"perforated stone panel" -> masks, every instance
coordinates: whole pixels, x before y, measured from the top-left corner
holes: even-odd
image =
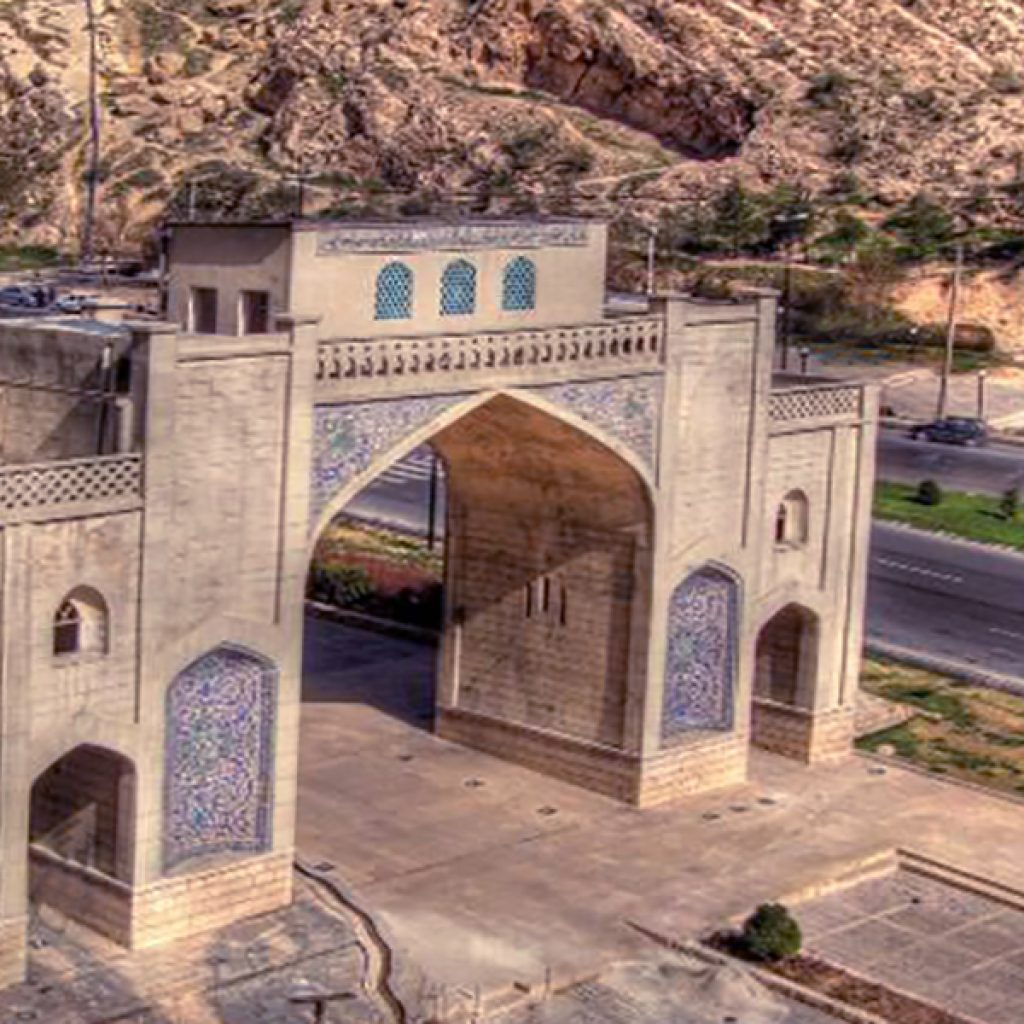
[[[530,260],[524,257],[517,257],[505,267],[503,278],[503,291],[502,306],[505,311],[528,311],[535,309],[537,284],[536,265]]]
[[[662,727],[663,742],[670,742],[687,731],[701,729],[724,730],[732,727],[738,600],[737,583],[717,569],[707,568],[693,574],[677,587],[670,599]]]
[[[140,495],[142,479],[140,456],[128,455],[19,467],[7,467],[0,471],[0,511],[10,512],[35,507],[44,507],[109,498]]]
[[[475,266],[464,260],[458,260],[448,265],[443,272],[441,288],[440,309],[442,315],[470,315],[476,310],[477,276]]]
[[[858,387],[828,387],[776,392],[770,395],[769,406],[769,416],[772,422],[785,422],[794,420],[828,418],[859,415],[862,390]]]
[[[277,674],[271,663],[239,649],[222,646],[201,657],[178,676],[168,689],[166,715],[164,838],[164,866],[167,871],[192,858],[225,852],[252,853],[270,849],[271,834],[273,735],[276,706]]]
[[[375,315],[376,320],[396,320],[407,319],[412,316],[413,290],[414,279],[412,270],[403,263],[391,263],[384,267],[378,275],[376,284]]]

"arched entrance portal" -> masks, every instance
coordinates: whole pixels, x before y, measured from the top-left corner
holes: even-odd
[[[123,943],[128,943],[130,912],[129,890],[122,884],[132,880],[135,773],[130,760],[112,751],[92,745],[80,745],[59,759],[37,777],[31,789],[29,827],[29,897],[35,907],[49,907],[70,918],[74,918]]]
[[[809,707],[812,699],[817,662],[818,630],[817,618],[810,611],[796,604],[790,604],[775,614],[762,628],[758,636],[756,656],[755,697],[791,706]]]
[[[436,679],[436,729],[442,736],[626,797],[629,789],[613,765],[600,780],[583,760],[597,750],[638,751],[640,724],[629,712],[642,706],[650,574],[651,505],[641,472],[619,452],[535,402],[498,394],[425,438],[444,462],[447,497],[443,568],[443,616]],[[343,513],[346,502],[337,502],[330,512]]]
[[[815,715],[816,693],[819,682],[819,621],[816,615],[800,605],[790,604],[778,611],[761,629],[757,637],[752,724],[752,742],[759,747],[804,761],[812,760],[815,754],[817,728]]]

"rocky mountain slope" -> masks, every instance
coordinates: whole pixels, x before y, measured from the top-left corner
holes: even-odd
[[[116,245],[173,206],[226,214],[279,212],[295,202],[287,175],[305,174],[310,207],[346,212],[400,205],[411,212],[454,200],[474,208],[651,209],[680,197],[706,195],[737,175],[755,186],[798,181],[818,191],[847,187],[855,179],[884,201],[896,201],[922,188],[957,195],[1021,177],[1024,146],[1024,0],[95,0],[102,138],[101,195],[104,231]],[[0,241],[30,240],[75,247],[86,171],[88,59],[87,0],[0,0]]]

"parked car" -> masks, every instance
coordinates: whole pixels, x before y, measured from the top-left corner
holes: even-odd
[[[96,305],[98,300],[93,296],[72,293],[61,297],[56,301],[55,306],[60,312],[69,313],[79,313]]]
[[[908,431],[910,438],[916,440],[922,439],[933,442],[969,446],[977,446],[985,444],[988,437],[987,428],[981,420],[965,417],[948,417],[925,424],[917,424]]]

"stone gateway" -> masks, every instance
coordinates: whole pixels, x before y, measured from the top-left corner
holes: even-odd
[[[605,304],[606,227],[596,222],[568,221],[325,225],[311,222],[173,226],[165,320],[117,326],[0,322],[3,466],[0,470],[0,570],[3,616],[0,866],[0,983],[23,977],[29,900],[54,906],[131,948],[157,944],[281,906],[291,899],[305,581],[317,536],[364,486],[416,447],[428,442],[444,461],[448,488],[443,629],[438,657],[436,724],[438,735],[642,807],[744,780],[750,743],[810,763],[847,752],[859,670],[877,399],[871,387],[772,373],[776,300],[770,293],[721,304],[664,295],[639,306]]]

